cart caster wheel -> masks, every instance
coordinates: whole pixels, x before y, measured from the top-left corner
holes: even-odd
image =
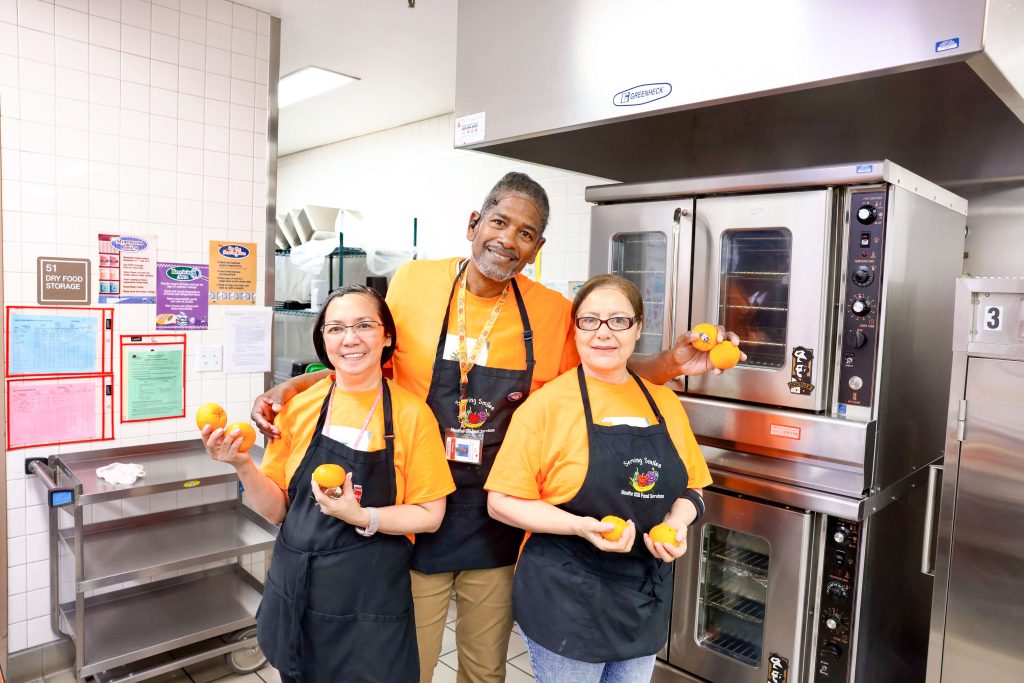
[[[225,655],[226,665],[234,672],[240,674],[246,674],[254,672],[260,669],[267,663],[267,659],[257,644],[252,647],[236,650]],[[256,628],[251,628],[246,630],[237,632],[231,636],[230,641],[236,642],[256,637]]]

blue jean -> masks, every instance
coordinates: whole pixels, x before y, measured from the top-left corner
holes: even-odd
[[[523,640],[529,651],[531,665],[538,683],[642,683],[650,681],[653,673],[656,656],[652,655],[627,660],[599,663],[585,662],[568,658],[553,652],[541,646],[523,634]]]

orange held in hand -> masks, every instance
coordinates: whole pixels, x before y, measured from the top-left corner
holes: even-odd
[[[344,482],[346,475],[345,471],[340,465],[328,463],[320,465],[314,470],[313,477],[314,481],[323,489],[330,489],[340,487]]]
[[[691,345],[695,348],[701,351],[710,351],[717,343],[718,335],[718,331],[717,327],[709,323],[702,323],[697,325],[693,328],[693,332],[697,334],[698,338],[691,341]]]
[[[215,403],[206,403],[197,410],[196,417],[197,426],[201,430],[207,425],[211,426],[213,430],[224,427],[227,422],[227,415],[225,410],[219,405]]]
[[[652,541],[678,546],[676,539],[676,529],[666,524],[658,524],[651,529],[648,535]]]
[[[720,370],[725,370],[733,367],[738,364],[740,357],[740,351],[737,346],[728,341],[723,341],[714,347],[710,352],[709,357],[712,364]]]
[[[600,521],[603,523],[610,523],[615,525],[614,529],[610,531],[604,532],[601,534],[607,541],[617,542],[620,538],[627,526],[627,522],[621,518],[613,515],[604,516]]]
[[[242,440],[237,451],[242,452],[247,451],[255,442],[256,436],[255,431],[251,424],[247,422],[237,422],[227,426],[225,432],[231,440],[241,435]],[[239,430],[239,434],[232,438],[231,434],[235,429]]]

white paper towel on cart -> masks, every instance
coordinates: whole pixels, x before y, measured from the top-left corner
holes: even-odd
[[[122,463],[116,462],[96,469],[97,476],[112,484],[127,485],[133,484],[140,477],[146,476],[143,466],[133,463]]]

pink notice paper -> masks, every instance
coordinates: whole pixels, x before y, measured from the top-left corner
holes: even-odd
[[[13,382],[9,394],[10,446],[45,444],[96,439],[100,438],[100,424],[97,401],[100,385],[94,380],[89,382],[65,383],[57,384],[37,382]]]

